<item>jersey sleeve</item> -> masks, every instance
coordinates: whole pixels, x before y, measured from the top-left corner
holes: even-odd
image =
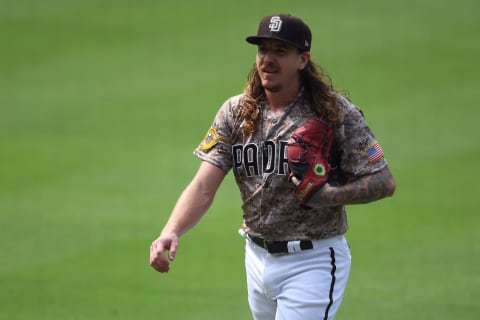
[[[241,126],[239,124],[238,109],[241,96],[236,96],[227,100],[218,111],[211,126],[200,143],[193,152],[197,157],[214,165],[220,168],[226,173],[231,169],[233,164],[232,157],[232,144],[236,139],[239,130]]]
[[[379,171],[387,165],[382,148],[367,124],[362,111],[347,99],[343,98],[344,111],[343,114],[343,122],[336,133],[336,142],[341,154],[340,159],[340,168],[348,177],[352,178],[371,174]]]

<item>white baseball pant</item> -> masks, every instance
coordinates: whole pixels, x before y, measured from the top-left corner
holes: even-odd
[[[348,279],[351,263],[350,249],[344,235],[331,238],[313,241],[313,249],[289,253],[271,254],[247,238],[245,259],[249,305],[255,320],[329,320],[333,319],[340,305]]]

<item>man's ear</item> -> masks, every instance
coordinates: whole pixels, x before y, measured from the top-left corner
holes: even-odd
[[[300,54],[299,61],[299,70],[303,70],[306,66],[310,59],[310,52],[304,52]]]

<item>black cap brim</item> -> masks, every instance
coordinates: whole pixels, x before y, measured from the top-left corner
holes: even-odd
[[[269,36],[250,36],[246,38],[246,41],[251,44],[257,45],[259,44],[261,40],[270,39],[278,40],[289,44],[298,49],[302,52],[306,51],[304,47],[301,47],[296,43],[286,40],[285,39],[281,37]]]

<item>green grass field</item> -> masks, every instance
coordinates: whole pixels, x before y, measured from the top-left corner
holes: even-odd
[[[347,235],[352,248],[353,264],[349,286],[337,318],[350,320],[411,319],[477,319],[480,312],[480,218],[478,214],[480,141],[475,128],[480,120],[480,61],[480,1],[469,0],[441,3],[433,0],[297,1],[160,1],[0,0],[0,319],[206,319],[250,319],[244,279],[242,239],[236,233],[241,221],[239,193],[231,176],[227,178],[208,214],[196,228],[182,238],[177,258],[169,275],[160,275],[148,266],[149,243],[158,235],[177,198],[200,164],[191,152],[203,137],[222,101],[242,90],[256,50],[243,39],[254,33],[262,16],[285,11],[302,17],[313,29],[312,57],[326,68],[337,88],[348,91],[352,100],[363,109],[368,121],[382,145],[398,184],[394,198],[367,205],[349,207],[350,230]]]

